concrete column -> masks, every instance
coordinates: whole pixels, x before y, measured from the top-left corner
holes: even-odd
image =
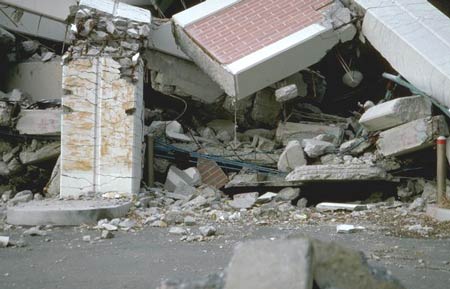
[[[116,192],[130,195],[139,192],[142,170],[143,116],[143,64],[137,66],[135,72],[135,81],[132,82],[121,78],[120,64],[110,57],[87,57],[73,60],[63,67],[63,88],[64,94],[62,100],[63,109],[61,137],[62,141],[61,152],[61,197],[82,195],[92,192],[99,194],[107,192]]]

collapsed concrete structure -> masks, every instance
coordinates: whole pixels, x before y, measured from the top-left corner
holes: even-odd
[[[212,0],[198,5],[173,16],[174,28],[177,41],[184,53],[193,59],[195,63],[222,87],[227,94],[239,99],[247,96],[299,71],[308,67],[323,58],[328,50],[338,43],[351,40],[357,31],[352,24],[344,25],[351,20],[349,11],[342,7],[325,7],[330,3],[326,1],[280,1],[269,3],[254,0],[240,1],[216,1]],[[343,13],[348,15],[338,19],[328,19],[323,14],[333,17],[336,9],[341,9]],[[247,15],[244,21],[241,17],[243,13]],[[289,61],[295,57],[298,61]],[[334,28],[343,25],[338,29]]]

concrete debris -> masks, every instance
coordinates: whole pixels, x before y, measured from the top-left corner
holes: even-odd
[[[22,151],[19,155],[21,163],[25,165],[30,165],[39,163],[44,162],[50,160],[56,160],[58,157],[60,153],[60,143],[56,142],[54,142],[46,145],[35,151]]]
[[[207,225],[209,226],[203,226],[199,227],[199,230],[202,236],[207,237],[214,236],[218,230],[213,226]]]
[[[322,155],[334,152],[336,148],[334,144],[329,142],[315,139],[303,139],[302,142],[302,146],[304,150],[305,153],[311,158],[316,158],[322,156]]]
[[[314,283],[319,288],[343,288],[356,289],[362,287],[372,289],[404,289],[405,287],[386,269],[369,265],[364,255],[360,252],[345,248],[335,243],[329,243],[301,236],[301,237],[293,235],[285,239],[275,241],[265,240],[248,241],[237,245],[234,250],[233,255],[225,271],[218,274],[211,275],[204,279],[195,278],[200,281],[191,282],[173,281],[164,281],[158,289],[181,289],[185,288],[208,289],[235,289],[244,288],[249,289],[264,288],[297,288],[312,289]]]
[[[43,230],[42,231],[38,225],[37,227],[33,227],[24,231],[23,234],[23,235],[30,236],[47,236],[47,232]]]
[[[284,201],[292,201],[296,199],[300,196],[300,189],[298,188],[287,187],[278,192],[277,196],[276,194],[275,200]]]
[[[262,195],[257,198],[256,203],[260,204],[267,203],[273,200],[278,194],[272,192],[268,192]]]
[[[233,195],[233,199],[229,204],[232,208],[237,209],[246,209],[250,208],[255,204],[258,197],[258,193],[245,193],[241,194]]]
[[[364,138],[356,138],[343,143],[342,143],[338,150],[342,153],[349,154],[355,156],[363,154],[365,151],[369,149],[372,145],[369,141]]]
[[[10,237],[8,236],[0,236],[0,248],[5,248],[9,245],[10,239]]]
[[[292,84],[278,89],[275,91],[275,95],[276,101],[281,102],[285,102],[292,99],[296,98],[299,94],[297,87],[295,84]]]
[[[103,239],[111,239],[115,236],[114,235],[111,231],[106,230],[102,230],[100,238]]]
[[[256,93],[255,98],[253,104],[253,108],[251,112],[251,117],[257,124],[268,125],[272,125],[277,122],[279,115],[281,111],[281,106],[279,102],[275,98],[274,93],[272,89],[266,88]]]
[[[368,132],[387,129],[407,123],[419,119],[431,116],[431,101],[423,96],[412,96],[410,97],[404,97],[385,102],[368,109],[360,118],[359,122]]]
[[[336,232],[342,234],[354,233],[357,232],[365,230],[365,228],[361,226],[357,226],[345,224],[341,224],[336,226]]]
[[[171,191],[175,191],[177,187],[185,185],[189,186],[193,186],[195,182],[195,180],[189,175],[184,171],[180,170],[174,166],[171,166],[168,173],[167,174],[165,186],[164,186],[166,190]]]
[[[278,170],[285,172],[290,172],[297,167],[302,166],[307,164],[302,147],[299,141],[293,140],[288,143],[280,157],[277,164]]]
[[[342,210],[347,211],[361,211],[366,210],[368,209],[366,205],[357,204],[337,203],[324,202],[316,205],[316,209],[319,211],[323,212],[330,211]]]
[[[289,181],[343,181],[366,180],[388,180],[389,177],[386,171],[382,168],[376,166],[363,164],[349,164],[347,165],[316,165],[296,167],[294,171],[287,175],[286,180]]]
[[[449,132],[447,124],[443,116],[436,116],[434,117],[429,117],[416,120],[390,129],[385,131],[381,132],[378,140],[376,144],[379,151],[384,157],[394,156],[398,156],[406,154],[432,146],[439,135],[448,136]]]
[[[16,130],[21,134],[26,135],[60,135],[61,131],[61,111],[58,109],[53,110],[47,109],[49,110],[21,110],[16,126]]]
[[[25,203],[31,201],[33,198],[33,194],[31,191],[27,190],[17,193],[10,201],[9,199],[8,203],[9,205],[14,206],[20,203]]]
[[[240,244],[235,248],[234,253],[226,272],[225,289],[244,289],[255,288],[266,289],[281,288],[292,289],[296,288],[303,289],[308,289],[312,288],[313,280],[313,252],[311,243],[307,240],[286,240],[274,242],[267,240],[260,240]]]
[[[85,242],[91,242],[91,236],[90,235],[86,235],[82,237],[82,240]]]
[[[327,134],[335,137],[334,145],[339,145],[342,139],[344,134],[344,130],[340,127],[323,125],[314,123],[305,123],[307,122],[297,123],[287,122],[285,123],[280,123],[276,131],[276,137],[277,141],[281,142],[285,145],[292,140],[297,140],[301,142],[304,139],[310,139],[322,134]]]
[[[169,233],[171,234],[178,235],[187,235],[188,233],[189,232],[185,229],[181,227],[172,227],[169,229]]]

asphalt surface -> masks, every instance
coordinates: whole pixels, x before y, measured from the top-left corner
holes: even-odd
[[[284,236],[295,233],[303,233],[319,239],[336,241],[345,246],[363,251],[372,264],[386,267],[409,289],[437,289],[450,288],[450,240],[416,239],[400,238],[385,236],[376,231],[369,231],[343,235],[336,234],[334,226],[304,226],[293,228],[285,226],[264,226],[242,227],[229,225],[218,227],[218,236],[211,241],[187,243],[179,240],[179,236],[169,234],[168,229],[148,228],[135,233],[118,231],[113,239],[85,243],[81,238],[85,235],[91,235],[92,240],[100,235],[99,231],[77,228],[54,228],[44,237],[25,237],[28,244],[25,248],[0,248],[0,289],[14,288],[47,289],[53,288],[78,289],[87,288],[106,289],[133,288],[152,289],[157,287],[162,279],[173,278],[193,280],[224,269],[230,259],[234,245],[243,240],[264,238],[276,241]],[[24,229],[16,229],[11,232],[4,232],[0,235],[9,234],[12,239],[17,239]],[[196,231],[196,227],[190,229]]]

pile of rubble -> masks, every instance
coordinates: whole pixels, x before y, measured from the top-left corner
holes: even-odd
[[[135,70],[141,60],[140,54],[142,51],[143,47],[147,46],[147,40],[150,33],[150,25],[118,16],[113,16],[107,12],[107,5],[94,5],[94,7],[81,5],[73,7],[74,12],[70,18],[74,18],[70,31],[71,46],[61,59],[66,63],[72,59],[76,59],[86,57],[106,56],[111,57],[120,64],[120,70],[122,78],[135,81],[136,79]]]

